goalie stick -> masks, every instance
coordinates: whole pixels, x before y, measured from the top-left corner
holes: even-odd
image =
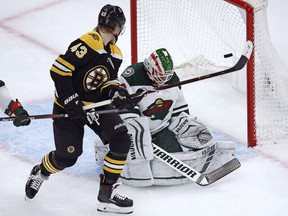
[[[211,184],[217,181],[232,172],[240,167],[241,165],[238,159],[236,158],[233,159],[228,162],[215,170],[209,173],[205,174],[203,174],[196,170],[192,168],[163,149],[158,146],[154,144],[153,145],[153,154],[156,158],[160,160],[187,178],[201,186],[206,186]]]
[[[243,52],[241,56],[237,62],[234,66],[225,70],[216,72],[214,73],[208,74],[179,82],[158,87],[157,87],[153,90],[144,90],[142,93],[138,94],[132,94],[131,96],[132,100],[133,98],[141,96],[158,91],[158,90],[162,90],[175,87],[210,78],[226,74],[240,70],[245,66],[251,55],[253,48],[253,44],[251,41],[247,41]],[[68,116],[65,114],[45,114],[43,115],[31,115],[30,118],[34,120],[35,119],[56,118],[63,118]],[[95,103],[83,107],[84,111],[85,110],[91,109],[111,104],[111,100],[107,100]],[[122,110],[116,109],[111,109],[109,110],[103,110],[95,111],[95,114],[105,114],[119,112]],[[12,121],[16,118],[14,117],[0,117],[0,122],[7,121]]]

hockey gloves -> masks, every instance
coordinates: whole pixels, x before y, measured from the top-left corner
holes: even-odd
[[[117,87],[114,91],[114,93],[112,99],[112,104],[113,104],[115,108],[122,109],[132,109],[140,102],[143,97],[144,96],[134,97],[132,98],[131,96],[126,89],[121,87]],[[138,91],[137,89],[137,93],[140,93]],[[141,91],[142,93],[142,90]]]
[[[119,109],[130,108],[131,104],[130,103],[130,96],[128,92],[125,88],[119,87],[117,87],[111,91],[110,94],[110,95],[114,95],[112,97],[112,103],[114,107]]]
[[[75,94],[69,96],[65,99],[63,100],[63,104],[64,108],[68,115],[68,118],[71,120],[80,121],[85,124],[86,123],[87,123],[86,113],[83,109],[83,103],[81,102],[77,93],[73,93]]]
[[[22,126],[26,126],[30,124],[31,120],[30,120],[28,112],[26,111],[18,100],[17,98],[16,101],[12,100],[10,102],[6,110],[5,109],[5,114],[7,114],[9,116],[16,116],[16,117],[13,122],[13,124],[17,127]]]

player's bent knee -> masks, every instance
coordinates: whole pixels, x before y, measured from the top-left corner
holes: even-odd
[[[113,137],[110,141],[110,146],[109,144],[110,149],[112,152],[116,152],[122,154],[127,154],[129,150],[131,143],[131,139],[128,133],[126,132],[122,132]]]

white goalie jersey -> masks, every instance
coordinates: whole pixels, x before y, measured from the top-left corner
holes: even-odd
[[[173,117],[177,117],[183,111],[188,113],[188,105],[180,88],[178,87],[168,89],[151,93],[142,99],[136,108],[132,111],[139,116],[146,116],[149,120],[149,124],[150,132],[152,135],[156,133],[166,127],[168,127],[170,122]],[[145,70],[142,63],[139,63],[128,68],[122,73],[120,77],[120,81],[128,91],[131,94],[135,93],[139,88],[144,89],[150,90],[154,90],[152,82],[146,74]],[[166,84],[172,83],[180,82],[176,72],[170,81]]]

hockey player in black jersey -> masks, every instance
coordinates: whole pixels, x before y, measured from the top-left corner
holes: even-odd
[[[115,43],[117,42],[118,36],[122,34],[124,29],[126,20],[123,12],[120,7],[107,4],[103,7],[99,14],[97,27],[90,32],[85,34],[71,43],[65,54],[59,55],[52,66],[50,72],[56,88],[53,112],[55,114],[67,113],[69,118],[54,119],[53,125],[55,146],[57,148],[43,157],[41,164],[35,166],[32,170],[26,185],[26,196],[31,199],[36,195],[43,181],[48,179],[49,176],[72,166],[76,163],[77,159],[82,153],[82,149],[85,124],[97,134],[104,143],[109,143],[110,150],[105,157],[105,165],[103,169],[103,175],[100,176],[100,187],[98,197],[99,202],[98,211],[122,213],[132,213],[133,201],[116,193],[116,188],[119,186],[117,181],[124,166],[131,142],[127,133],[127,129],[118,113],[99,115],[93,114],[93,110],[88,113],[84,111],[82,106],[108,99],[112,99],[112,105],[107,106],[106,109],[115,107],[119,109],[133,107],[138,103],[141,98],[132,99],[126,89],[121,88],[117,77],[118,70],[122,62],[122,53]]]

